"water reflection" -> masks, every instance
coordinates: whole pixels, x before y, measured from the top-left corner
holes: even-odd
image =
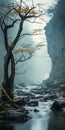
[[[1,123],[0,126],[0,130],[15,130],[15,125],[10,124],[6,123]]]
[[[27,130],[25,129],[30,130],[47,130],[48,126],[48,120],[46,119],[34,119],[36,120],[32,120],[28,122],[23,125],[24,124],[20,125],[16,125],[15,130]]]
[[[27,130],[25,129],[30,130],[65,130],[65,114],[63,113],[50,113],[50,115],[45,114],[47,115],[42,118],[39,117],[39,118],[34,119],[30,120],[27,122],[23,124],[17,124],[3,123],[0,124],[0,130]]]
[[[48,124],[48,119],[46,118],[44,119],[39,119],[35,121],[33,121],[31,128],[31,130],[47,130]]]
[[[57,112],[59,113],[53,113],[55,114],[51,113],[51,114],[48,125],[48,130],[65,130],[65,113],[61,112],[62,113]]]

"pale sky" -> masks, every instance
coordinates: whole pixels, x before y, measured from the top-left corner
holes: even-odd
[[[26,30],[30,32],[31,31],[33,30],[31,29],[36,29],[40,28],[41,29],[42,27],[43,31],[43,35],[41,36],[42,35],[35,37],[32,36],[29,40],[29,38],[26,39],[25,37],[24,42],[26,42],[27,44],[28,41],[31,42],[36,45],[40,42],[41,42],[46,45],[41,49],[35,52],[35,54],[32,58],[32,59],[27,61],[27,62],[24,63],[24,67],[21,67],[19,70],[20,74],[23,70],[23,69],[25,70],[26,68],[26,72],[25,73],[20,75],[21,76],[17,75],[16,74],[15,82],[17,83],[30,81],[31,82],[39,83],[48,78],[49,76],[49,74],[51,70],[51,60],[48,54],[47,49],[47,43],[46,39],[45,32],[44,28],[49,20],[50,20],[49,15],[48,17],[45,13],[45,15],[43,15],[43,19],[46,21],[42,21],[39,19],[40,20],[36,19],[39,20],[36,22],[40,22],[43,24],[39,24],[35,23],[37,24],[33,24],[25,23],[24,26],[24,31],[26,31]],[[45,10],[52,6],[53,4],[53,6],[55,5],[57,0],[34,0],[34,5],[37,5],[35,4],[40,3],[42,7],[42,2],[44,6],[43,5],[43,10]],[[17,26],[14,31],[13,30],[12,35],[14,35],[17,29]],[[29,2],[32,0],[28,0],[28,4],[29,4],[33,5]],[[15,0],[18,2],[21,0]],[[27,0],[22,0],[25,1],[27,2]]]
[[[41,16],[43,17],[45,21],[41,21],[40,19],[37,19],[37,22],[41,22],[43,24],[40,24],[40,25],[36,23],[37,24],[28,24],[29,30],[30,31],[32,31],[32,29],[36,29],[41,28],[43,29],[43,35],[33,37],[32,35],[32,40],[34,44],[38,44],[40,41],[44,44],[46,45],[41,49],[38,51],[37,50],[34,57],[33,55],[33,58],[27,62],[27,71],[23,76],[23,80],[24,78],[26,83],[26,80],[31,80],[33,82],[39,83],[43,81],[41,80],[44,80],[48,78],[49,76],[49,74],[51,70],[51,59],[50,59],[48,54],[47,51],[47,44],[45,35],[45,31],[44,28],[49,20],[49,17],[45,15],[46,16]],[[52,5],[53,0],[48,0],[50,1],[44,0],[45,1],[39,0],[34,0],[35,4],[40,3],[38,2],[43,3],[44,3],[44,9],[48,9],[48,7]],[[30,0],[28,0],[29,3]],[[24,27],[25,29],[25,24]],[[24,64],[26,64],[25,62]]]
[[[44,20],[46,20],[46,22],[44,21],[43,20],[41,25],[35,24],[32,25],[32,24],[25,23],[24,28],[25,32],[26,30],[30,32],[32,29],[37,29],[40,25],[40,29],[42,26],[43,30],[43,34],[42,36],[32,37],[29,39],[30,38],[24,39],[27,44],[28,40],[32,42],[34,43],[32,44],[36,44],[34,45],[38,44],[38,42],[42,41],[42,43],[46,45],[46,46],[45,46],[41,49],[40,50],[35,52],[35,54],[32,59],[27,61],[27,62],[24,63],[24,68],[22,67],[17,66],[21,69],[19,70],[20,74],[23,70],[23,69],[25,70],[26,68],[26,72],[25,73],[20,75],[16,75],[15,82],[17,83],[30,81],[32,82],[39,83],[43,81],[45,79],[47,79],[51,70],[51,60],[48,54],[47,50],[47,43],[46,39],[45,32],[44,28],[49,20],[49,17],[45,15],[44,17],[43,15]],[[43,3],[44,3],[44,9],[48,9],[52,5],[54,6],[55,5],[57,0],[34,0],[35,4],[40,3],[38,2]],[[17,29],[17,26],[14,31],[12,33],[10,32],[13,36],[14,35]],[[3,71],[2,65],[0,65],[0,71]],[[1,47],[0,51],[3,53],[2,46]],[[28,2],[29,4],[31,0],[28,0]],[[15,0],[18,2],[19,2],[19,0]],[[1,35],[2,37],[2,33],[0,33]],[[27,3],[27,0],[23,0],[26,1]],[[4,1],[6,0],[2,0]],[[2,38],[1,40],[3,40]],[[2,59],[1,57],[0,59]]]

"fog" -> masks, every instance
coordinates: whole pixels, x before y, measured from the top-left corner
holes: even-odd
[[[32,37],[25,37],[24,39],[20,39],[22,40],[17,44],[18,48],[20,46],[22,46],[22,44],[26,44],[30,43],[34,45],[36,45],[40,42],[42,42],[42,43],[44,46],[39,49],[41,50],[37,50],[34,54],[32,58],[24,63],[17,64],[19,65],[17,67],[16,65],[16,70],[15,83],[17,83],[17,84],[22,82],[27,83],[41,83],[41,82],[49,77],[49,74],[51,70],[51,66],[52,66],[51,60],[48,54],[47,49],[47,43],[45,33],[44,27],[45,27],[47,23],[50,19],[51,17],[46,14],[43,16],[44,20],[41,25],[37,24],[31,24],[27,22],[25,22],[23,29],[24,32],[31,32],[32,30],[32,28],[37,29],[39,25],[43,30],[43,35],[41,35],[36,37],[30,36]],[[4,46],[3,35],[1,31],[0,32],[0,36],[1,34],[0,41],[1,46],[0,50],[1,54],[0,52],[1,59],[0,57],[0,70],[1,74],[0,81],[1,83],[3,79],[3,70],[4,52],[2,51],[5,51]],[[52,6],[53,4],[53,7],[56,3],[56,1],[50,0],[49,1],[45,0],[43,1],[44,7],[45,10]],[[9,35],[14,36],[15,36],[15,34],[17,30],[18,27],[16,26],[14,30],[15,31],[9,31]],[[38,0],[36,0],[34,4],[36,5],[38,1],[39,2],[41,3],[41,0],[36,1]],[[0,1],[2,2],[1,0]],[[19,0],[18,1],[19,3]]]

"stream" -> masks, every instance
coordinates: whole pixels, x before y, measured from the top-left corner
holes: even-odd
[[[39,101],[39,102],[38,106],[34,107],[28,106],[26,104],[25,108],[29,110],[30,117],[32,117],[31,119],[24,123],[15,123],[5,122],[7,121],[3,122],[0,122],[0,130],[7,130],[5,129],[10,130],[27,130],[25,129],[30,130],[37,130],[35,129],[40,130],[64,130],[65,128],[65,112],[64,114],[62,113],[53,113],[50,108],[53,102],[52,98],[51,100],[43,101],[39,99],[43,99],[44,98],[40,96],[43,94],[39,94],[41,93],[37,90],[39,90],[39,88],[42,93],[43,92],[46,91],[46,94],[44,96],[48,94],[49,92],[50,94],[50,90],[47,89],[48,86],[44,88],[44,86],[42,90],[42,91],[41,90],[41,87],[37,86],[27,86],[23,88],[22,86],[18,85],[15,86],[16,90],[15,88],[14,92],[17,97],[17,95],[19,96],[17,98],[22,97],[24,96],[20,96],[18,95],[21,95],[22,92],[24,92],[25,97],[30,95],[31,93],[35,96],[33,97],[38,97],[38,96],[40,97],[36,99]],[[38,110],[38,112],[34,112],[34,109]],[[32,95],[30,99],[31,101],[32,99]],[[56,90],[57,92],[57,89]]]
[[[7,130],[5,129],[10,130],[27,130],[25,129],[30,130],[37,130],[35,129],[40,130],[48,130],[48,125],[50,117],[50,107],[52,103],[52,101],[44,102],[39,101],[39,105],[36,107],[25,106],[27,110],[28,109],[30,113],[30,116],[33,118],[31,119],[25,123],[22,124],[18,123],[19,124],[14,123],[2,122],[0,124],[0,130]],[[25,96],[29,94],[32,90],[35,90],[35,92],[38,86],[30,86],[24,87],[24,88],[19,85],[17,85],[15,86],[16,90],[15,88],[14,92],[17,98],[22,97],[24,96],[18,96],[21,95],[22,91],[23,91]],[[37,93],[38,94],[34,94],[35,98],[37,96],[41,96],[41,95]],[[34,109],[37,109],[38,111],[39,112],[34,112]],[[33,92],[32,93],[33,95]]]
[[[30,112],[30,116],[33,118],[31,119],[25,123],[19,124],[21,123],[15,124],[17,123],[4,122],[0,122],[0,130],[65,130],[65,114],[62,113],[58,114],[59,113],[54,114],[51,110],[50,108],[53,102],[53,100],[49,100],[45,102],[40,100],[39,101],[39,105],[37,107],[33,107],[25,106],[29,111]],[[31,59],[31,65],[28,64],[29,71],[27,71],[27,73],[22,76],[21,75],[19,79],[17,75],[16,80],[15,82],[17,83],[21,82],[21,78],[23,82],[25,80],[26,84],[27,82],[29,83],[28,79],[32,78],[31,79],[30,83],[31,81],[32,83],[32,80],[37,83],[40,83],[43,79],[44,76],[44,81],[47,77],[48,79],[49,74],[48,74],[50,70],[49,69],[50,67],[49,62],[51,65],[50,61],[51,62],[47,53],[47,46],[45,46],[42,50],[42,52],[40,49],[39,53],[40,53],[39,55],[37,51],[37,57],[34,57],[33,62]],[[30,85],[25,87],[23,87],[20,85],[16,85],[15,90],[14,89],[15,96],[19,97],[17,98],[21,97],[22,93],[23,90],[24,94],[26,93],[26,94],[30,92],[30,93],[34,94],[35,98],[36,96],[40,96],[42,95],[40,91],[40,95],[39,93],[33,93],[32,89],[36,89],[40,86],[35,86],[31,85],[30,87]],[[50,4],[50,3],[55,4],[56,2],[56,0],[49,0],[50,2],[48,2],[45,0],[45,4],[47,9]],[[34,112],[34,109],[37,109],[38,111],[39,112]],[[48,90],[48,86],[46,86],[47,88],[47,92]],[[42,57],[38,56],[41,54]],[[46,16],[45,21],[46,19],[46,18],[49,19]],[[43,60],[42,62],[42,58],[43,56]],[[42,69],[43,67],[44,69],[44,70]],[[44,26],[47,24],[43,25]],[[45,42],[46,44],[46,39]],[[46,55],[46,60],[45,58]],[[27,64],[26,62],[26,64],[25,67]],[[40,90],[41,92],[41,87]],[[45,89],[44,87],[43,90]],[[36,40],[35,42],[37,42]],[[44,53],[43,51],[44,49]],[[2,65],[1,66],[2,68]],[[31,67],[32,66],[34,67]],[[1,80],[2,82],[2,79]]]

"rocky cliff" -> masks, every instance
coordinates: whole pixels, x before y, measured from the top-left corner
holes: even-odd
[[[45,28],[47,41],[48,45],[47,43],[48,48],[48,52],[50,57],[51,57],[52,63],[52,68],[49,79],[48,80],[52,82],[61,81],[59,82],[65,83],[65,0],[59,0],[59,1],[55,8],[53,12],[53,16],[51,20],[49,22]]]

